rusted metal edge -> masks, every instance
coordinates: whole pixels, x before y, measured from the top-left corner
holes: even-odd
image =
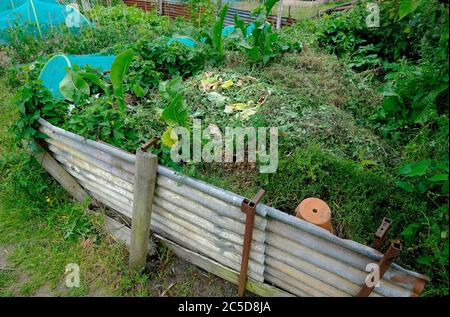
[[[239,297],[242,297],[246,288],[248,266],[250,254],[251,244],[253,233],[254,224],[254,220],[256,213],[256,207],[262,198],[265,192],[262,188],[250,202],[244,198],[241,207],[242,212],[246,214],[246,220],[244,238],[243,250],[242,254],[241,267],[239,281],[239,286],[238,293]]]
[[[384,217],[382,221],[375,234],[375,238],[372,247],[376,250],[381,251],[381,249],[385,240],[390,227],[392,222],[391,220],[385,217]]]
[[[378,280],[382,279],[384,275],[388,270],[395,258],[399,256],[402,250],[402,246],[399,240],[394,240],[391,244],[388,249],[384,254],[378,264],[379,269],[379,273]],[[375,286],[368,286],[366,282],[361,288],[356,297],[368,297],[373,290]]]
[[[158,141],[161,139],[159,138],[161,137],[158,136],[154,137],[148,141],[143,145],[141,146],[141,150],[144,151],[146,151]]]

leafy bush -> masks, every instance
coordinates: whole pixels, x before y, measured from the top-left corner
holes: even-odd
[[[188,0],[188,4],[190,16],[191,21],[195,26],[200,27],[211,25],[214,19],[214,14],[215,8],[212,0]]]
[[[130,77],[144,87],[157,87],[160,80],[167,80],[175,76],[187,77],[201,70],[205,65],[207,53],[201,46],[192,48],[175,41],[169,45],[161,40],[157,41],[151,40],[142,40],[132,47],[134,53],[137,57],[132,64],[130,70]]]
[[[442,116],[448,117],[448,69],[441,72],[435,67],[426,64],[418,65],[414,65],[401,63],[395,66],[394,71],[386,76],[387,82],[382,89],[382,93],[384,97],[383,103],[381,109],[371,118],[376,122],[374,126],[379,128],[383,135],[386,137],[398,138],[400,131],[404,132],[415,126],[421,126],[435,122]]]
[[[19,88],[15,97],[15,98],[20,114],[19,118],[12,128],[13,131],[16,137],[16,142],[18,143],[23,140],[29,142],[33,149],[36,150],[34,139],[41,138],[47,137],[38,130],[38,124],[36,120],[40,117],[44,117],[50,122],[54,124],[60,124],[63,120],[68,105],[61,101],[55,100],[50,91],[41,85],[41,82],[37,81],[32,81]]]

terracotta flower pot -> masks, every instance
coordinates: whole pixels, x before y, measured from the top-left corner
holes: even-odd
[[[331,210],[329,206],[322,200],[318,198],[311,198],[313,197],[305,199],[300,203],[296,209],[296,216],[304,220],[321,227],[333,233],[331,218]]]

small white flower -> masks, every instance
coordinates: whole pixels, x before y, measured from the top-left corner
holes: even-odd
[[[68,107],[68,115],[71,116],[72,115],[72,111],[75,107],[75,105],[74,104],[70,104]]]
[[[31,64],[29,68],[30,71],[33,71],[35,68],[35,64]]]
[[[98,99],[100,95],[100,93],[97,94],[93,96],[96,97],[94,98]]]

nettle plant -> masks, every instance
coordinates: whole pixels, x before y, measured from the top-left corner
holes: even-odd
[[[39,131],[39,126],[36,120],[40,117],[46,117],[47,120],[53,124],[58,124],[62,122],[67,112],[68,104],[64,101],[55,99],[49,90],[43,86],[40,80],[26,82],[26,84],[19,88],[14,98],[19,110],[20,116],[11,129],[15,137],[15,141],[18,145],[22,140],[29,145],[34,152],[38,150],[34,139],[45,138],[48,137]]]

